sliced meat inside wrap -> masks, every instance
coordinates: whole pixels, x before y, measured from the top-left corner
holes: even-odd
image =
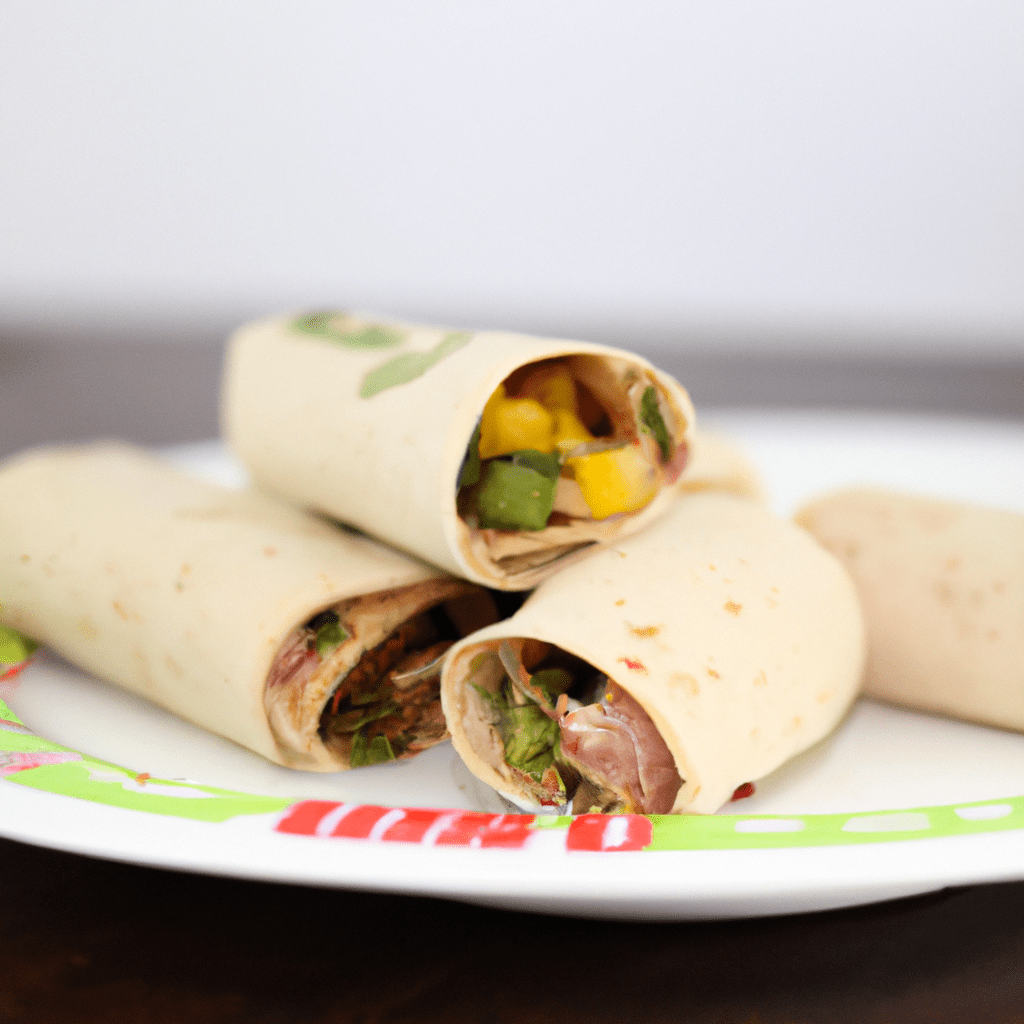
[[[624,688],[583,660],[544,642],[512,638],[490,641],[473,660],[466,686],[464,729],[475,749],[507,783],[510,794],[524,806],[557,808],[561,813],[670,813],[683,782],[672,755],[649,715]]]
[[[273,662],[264,691],[264,707],[278,743],[300,751],[321,742],[343,766],[358,767],[412,756],[448,738],[439,695],[439,677],[444,654],[456,640],[499,618],[495,603],[484,589],[456,580],[438,577],[415,585],[356,597],[325,608],[290,633]]]

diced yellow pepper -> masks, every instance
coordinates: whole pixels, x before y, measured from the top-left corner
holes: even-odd
[[[554,449],[554,416],[534,399],[509,399],[502,384],[487,402],[481,420],[479,450],[480,458],[485,460],[508,454],[518,450],[531,449],[546,453]]]
[[[638,444],[623,447],[566,460],[595,519],[601,520],[618,513],[635,512],[647,505],[657,493],[658,487],[656,470],[644,457]]]
[[[554,418],[553,444],[561,451],[570,451],[577,445],[593,440],[593,436],[575,413],[567,409],[556,409],[553,414]]]
[[[518,392],[520,397],[534,399],[549,410],[568,410],[574,413],[578,412],[576,385],[567,367],[563,365],[544,366],[531,373]]]

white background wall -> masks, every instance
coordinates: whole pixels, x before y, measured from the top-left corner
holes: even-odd
[[[448,322],[574,330],[632,324],[678,344],[901,347],[951,351],[971,345],[988,352],[1024,350],[1024,5],[1017,0],[775,0],[771,1],[611,0],[331,0],[0,0],[0,324],[104,319],[139,325],[144,319],[249,316],[282,306],[356,305]]]

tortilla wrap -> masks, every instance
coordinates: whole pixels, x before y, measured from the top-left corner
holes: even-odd
[[[702,491],[714,491],[728,493],[762,502],[766,501],[765,488],[758,471],[741,447],[731,438],[717,431],[696,427],[691,434],[688,461],[679,479],[679,490],[685,493],[694,493]]]
[[[864,658],[864,626],[854,587],[843,567],[804,531],[754,503],[725,494],[696,494],[681,501],[642,533],[595,554],[542,583],[511,618],[476,632],[451,648],[442,676],[442,702],[455,747],[473,774],[519,806],[577,813],[595,810],[714,813],[741,785],[758,779],[831,732],[858,692]],[[564,802],[557,796],[558,782],[543,775],[530,783],[506,762],[515,740],[504,716],[525,716],[538,734],[546,725],[534,710],[511,707],[536,698],[545,671],[549,679],[569,661],[570,673],[579,673],[576,657],[597,674],[599,701],[577,697],[573,688],[553,702],[562,756],[569,750],[579,775],[581,736],[620,732],[629,739],[618,778],[632,777],[633,783],[591,786],[582,803],[566,788]],[[667,752],[659,753],[647,719]],[[515,685],[508,663],[522,676]]]
[[[241,328],[228,343],[222,413],[224,436],[256,482],[299,505],[321,511],[456,574],[497,589],[525,590],[599,546],[611,543],[652,523],[675,501],[694,420],[692,404],[680,385],[638,355],[596,344],[489,331],[473,333],[365,319],[337,312],[267,320]],[[556,509],[531,528],[496,527],[476,511],[477,492],[465,472],[486,443],[478,431],[489,402],[503,388],[528,387],[531,373],[565,369],[597,425],[597,446],[633,449],[651,487],[640,507],[617,514],[580,509],[574,480],[558,481]],[[649,399],[656,406],[657,432],[645,425]],[[472,497],[470,512],[460,490]]]
[[[798,511],[796,518],[847,566],[860,592],[868,627],[868,658],[865,685],[868,694],[898,704],[1024,731],[1024,514],[884,490],[852,489],[824,496]]]
[[[448,644],[432,625],[442,605],[457,637],[496,617],[490,597],[480,589],[260,494],[226,490],[190,477],[127,445],[100,444],[76,448],[33,451],[0,467],[0,620],[92,673],[151,700],[278,763],[307,770],[332,771],[388,758],[380,728],[402,725],[390,748],[393,757],[406,756],[446,737],[436,692],[438,663],[431,678],[409,673],[438,658]],[[392,698],[401,709],[372,727],[355,721]],[[375,685],[389,691],[370,701],[368,688]],[[338,693],[335,715],[321,716]]]

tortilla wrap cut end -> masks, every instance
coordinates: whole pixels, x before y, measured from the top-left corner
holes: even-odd
[[[493,331],[460,332],[338,312],[275,318],[240,328],[228,343],[222,411],[224,435],[255,481],[301,506],[316,509],[454,573],[495,589],[525,590],[574,561],[656,520],[674,501],[687,458],[695,417],[688,394],[675,380],[638,355],[606,346]],[[557,449],[562,463],[554,506],[548,507],[554,474],[517,492],[516,502],[534,503],[528,528],[504,526],[508,478],[539,472],[537,460],[499,473],[488,463],[517,463],[516,451],[507,450],[509,438],[524,451],[544,455]],[[505,389],[496,443],[481,451],[485,481],[473,481],[471,460],[501,389]],[[536,435],[515,417],[527,405],[549,426]],[[552,374],[573,380],[571,395],[551,386]],[[618,491],[605,485],[616,474]]]
[[[702,493],[681,499],[669,513],[642,533],[593,555],[542,583],[511,618],[482,630],[452,647],[442,675],[442,702],[457,751],[476,776],[515,802],[536,811],[555,810],[557,781],[548,776],[549,806],[542,800],[548,756],[517,742],[513,765],[507,760],[511,717],[524,715],[511,706],[529,695],[533,673],[580,662],[628,694],[653,724],[670,754],[681,783],[668,811],[712,814],[728,801],[738,786],[761,778],[833,731],[858,693],[865,656],[864,623],[854,586],[842,566],[803,530],[750,501],[729,495]],[[520,651],[533,644],[548,650],[547,661],[521,660],[527,676],[514,691],[499,691],[520,667],[501,651],[503,642]],[[550,754],[556,737],[565,743],[565,728],[553,731],[532,711],[526,712],[534,737]],[[523,766],[537,768],[541,789],[522,778]],[[576,709],[551,693],[560,719]],[[605,698],[593,690],[583,699],[600,705]],[[602,718],[590,711],[591,725],[601,729]]]

